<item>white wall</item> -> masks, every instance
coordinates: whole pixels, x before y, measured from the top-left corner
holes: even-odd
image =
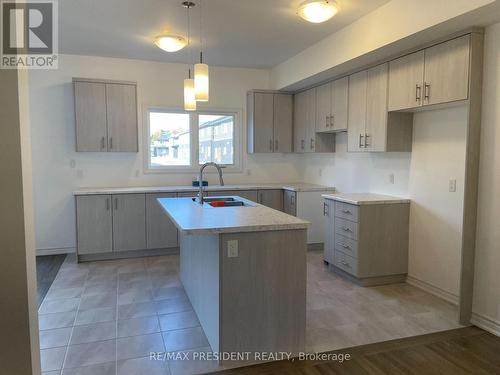
[[[303,161],[306,181],[335,186],[340,192],[372,192],[412,198],[410,221],[410,241],[409,276],[415,279],[452,300],[456,300],[458,295],[461,243],[461,221],[463,209],[463,195],[465,154],[466,106],[415,113],[414,118],[413,153],[346,153],[346,134],[338,134],[337,139],[337,152],[333,155],[306,155]],[[451,193],[447,190],[450,178],[457,179],[457,192]],[[390,181],[390,175],[394,175],[394,185]]]
[[[500,216],[500,80],[500,22],[487,28],[485,38],[485,50],[484,73],[482,124],[479,187],[478,215],[476,249],[476,262],[474,287],[473,321],[495,332],[500,335],[500,232],[499,228]]]
[[[171,64],[134,60],[62,55],[59,62],[59,69],[52,71],[32,70],[29,74],[33,161],[36,234],[36,249],[74,248],[75,244],[75,224],[72,191],[82,187],[130,186],[190,184],[194,174],[143,174],[142,138],[140,141],[140,152],[129,154],[97,153],[75,153],[75,142],[74,107],[71,77],[101,78],[138,81],[138,103],[141,109],[144,105],[162,105],[172,107],[182,107],[183,96],[182,83],[187,73],[187,67],[181,64]],[[211,68],[211,90],[210,107],[223,108],[245,109],[246,91],[252,88],[267,88],[269,84],[269,71],[231,68]],[[300,164],[292,162],[301,156],[265,155],[250,156],[243,152],[243,173],[225,175],[226,183],[263,182],[292,182],[301,180]],[[142,113],[139,117],[140,139],[142,136]],[[242,144],[245,152],[245,131],[243,127]],[[70,167],[71,159],[76,162],[75,168]],[[217,183],[213,175],[208,181]],[[243,111],[243,120],[247,117]],[[246,175],[248,169],[252,175]]]

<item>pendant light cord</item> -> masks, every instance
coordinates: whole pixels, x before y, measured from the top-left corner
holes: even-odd
[[[200,0],[200,63],[203,63],[203,25],[202,20],[203,0]]]
[[[188,41],[187,46],[188,52],[188,78],[191,79],[191,64],[192,60],[190,44],[190,6],[187,6],[187,19],[188,31],[187,29]]]

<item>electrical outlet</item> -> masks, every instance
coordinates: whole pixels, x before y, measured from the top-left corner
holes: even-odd
[[[389,173],[389,182],[390,184],[394,184],[395,182],[395,175],[391,173],[390,175]]]
[[[321,168],[319,168],[318,173],[320,177],[321,177],[323,173],[323,169]]]
[[[456,192],[457,187],[456,184],[457,183],[456,179],[450,179],[449,182],[449,192]]]
[[[73,159],[71,159],[70,162],[70,168],[75,168],[76,166],[76,161]]]
[[[237,257],[238,257],[238,240],[229,240],[231,241],[227,241],[227,244],[228,258]]]

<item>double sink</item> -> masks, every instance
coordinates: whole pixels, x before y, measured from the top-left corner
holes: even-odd
[[[253,206],[247,201],[239,200],[233,197],[206,197],[208,198],[204,198],[204,204],[208,204],[212,207],[238,207],[236,206],[248,207]],[[194,202],[198,203],[198,198],[191,198]]]

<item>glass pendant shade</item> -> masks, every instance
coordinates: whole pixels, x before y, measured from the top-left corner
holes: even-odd
[[[195,100],[201,102],[208,102],[209,98],[209,69],[207,64],[202,63],[194,64],[194,71],[195,93]]]
[[[193,79],[184,79],[184,109],[187,111],[195,111],[196,109],[195,88],[195,83]]]

